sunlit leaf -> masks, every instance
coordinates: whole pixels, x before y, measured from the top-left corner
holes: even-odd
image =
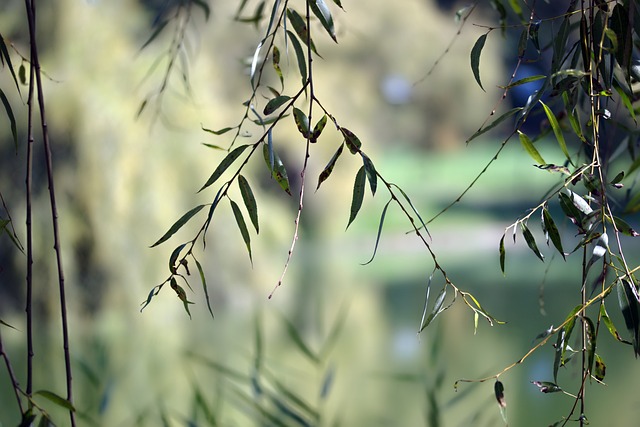
[[[505,272],[505,262],[506,254],[504,242],[505,238],[505,234],[503,234],[499,244],[499,251],[500,267],[503,274],[504,276]]]
[[[251,262],[252,264],[252,257],[250,237],[244,218],[240,209],[236,202],[230,199],[230,201],[235,219],[238,226],[247,249],[248,253]]]
[[[595,354],[595,365],[593,371],[593,376],[599,381],[603,381],[605,377],[606,373],[606,365],[601,357],[597,354]]]
[[[200,192],[214,183],[228,168],[250,145],[243,145],[238,147],[237,147],[228,154],[220,163],[206,182],[203,186],[199,191]]]
[[[329,9],[324,1],[325,0],[311,0],[309,3],[311,9],[320,21],[323,26],[332,39],[337,43],[335,28],[332,16]]]
[[[586,368],[588,372],[593,372],[593,366],[595,358],[596,342],[596,332],[594,324],[592,320],[588,316],[583,316],[583,321],[586,325],[585,331],[586,329],[585,341],[587,356],[587,368]]]
[[[200,205],[195,207],[186,213],[172,225],[168,231],[156,242],[149,247],[154,247],[162,243],[170,238],[174,234],[183,226],[196,214],[206,205]]]
[[[344,146],[343,142],[336,151],[330,160],[321,173],[320,173],[316,190],[317,191],[322,183],[327,179],[328,179],[332,172],[338,159],[342,153]]]
[[[522,145],[526,152],[538,163],[544,165],[546,163],[535,147],[533,143],[529,137],[525,134],[518,130],[519,138]]]
[[[472,71],[475,79],[479,86],[484,92],[484,89],[481,82],[479,66],[481,53],[485,43],[487,36],[486,32],[478,38],[473,47],[471,53],[470,58]]]
[[[249,184],[245,177],[239,174],[238,179],[238,183],[240,190],[245,206],[249,214],[250,219],[258,235],[259,232],[258,213],[256,200]]]
[[[386,214],[388,208],[390,204],[393,199],[390,199],[385,205],[382,212],[379,224],[373,253],[371,258],[366,262],[361,265],[366,265],[370,263],[374,260],[377,250],[379,243]]]
[[[526,242],[528,246],[541,261],[544,261],[544,257],[538,248],[534,237],[528,228],[525,224],[521,222],[521,230]]]
[[[269,101],[265,106],[263,112],[265,115],[269,115],[275,111],[285,103],[291,99],[291,97],[285,95],[281,95],[274,98]]]
[[[548,120],[550,124],[555,135],[559,145],[562,151],[570,163],[573,164],[573,162],[569,153],[567,147],[562,130],[555,115],[551,109],[540,99],[540,104],[542,105]]]
[[[365,189],[366,179],[366,175],[365,168],[363,165],[357,172],[354,184],[352,201],[350,211],[350,215],[347,227],[347,229],[356,217],[362,205]]]

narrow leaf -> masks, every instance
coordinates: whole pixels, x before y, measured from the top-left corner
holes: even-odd
[[[348,129],[341,127],[340,130],[343,135],[345,139],[345,142],[351,153],[355,154],[359,152],[362,144],[358,137]]]
[[[560,392],[563,390],[558,385],[552,382],[544,381],[532,381],[532,384],[536,385],[539,389],[540,392],[545,393],[551,393]]]
[[[521,229],[526,242],[529,247],[540,260],[544,262],[544,257],[538,248],[534,237],[528,228],[524,223],[521,223]]]
[[[425,230],[430,238],[431,238],[431,236],[425,222],[421,216],[404,190],[395,184],[392,183],[391,185],[398,189],[401,193],[405,199],[420,222],[421,227],[420,228]],[[413,224],[413,220],[411,217],[410,219]]]
[[[10,126],[14,142],[15,150],[18,151],[18,146],[17,127],[15,117],[12,110],[11,106],[4,92],[0,88],[0,98],[5,108],[8,118],[10,122]]]
[[[265,115],[269,115],[275,111],[285,103],[291,99],[291,97],[285,95],[281,95],[274,98],[269,101],[265,106],[263,112]]]
[[[298,330],[292,322],[284,316],[280,316],[280,317],[286,328],[289,337],[301,352],[303,354],[311,361],[315,364],[321,363],[317,356],[310,348],[305,342],[302,336]]]
[[[504,276],[505,274],[505,262],[506,254],[504,242],[506,233],[505,235],[504,233],[500,241],[499,247],[500,263],[500,267],[503,274]]]
[[[488,34],[485,33],[477,39],[472,49],[470,57],[471,65],[472,70],[476,81],[482,90],[485,91],[482,85],[480,78],[480,73],[479,69],[480,59],[481,53],[485,43]]]
[[[446,296],[446,292],[447,286],[444,286],[436,298],[434,305],[429,315],[423,322],[420,328],[419,333],[423,331],[437,316],[439,314],[449,307],[443,307]],[[423,316],[424,319],[424,313],[426,313],[427,308],[426,301],[425,304]]]
[[[294,120],[299,131],[305,139],[309,137],[309,121],[307,115],[299,109],[294,107],[293,112]]]
[[[325,114],[315,125],[310,137],[310,142],[312,143],[316,143],[324,128],[327,122],[327,115]]]
[[[200,192],[214,183],[228,168],[244,151],[244,150],[251,145],[243,145],[236,148],[227,155],[220,163],[207,181],[199,191]]]
[[[302,84],[305,85],[307,81],[307,76],[306,59],[301,45],[296,36],[292,32],[287,30],[288,38],[293,46],[296,55],[298,66],[302,81]]]
[[[195,207],[186,213],[172,225],[168,231],[156,242],[149,247],[154,247],[162,243],[170,238],[174,234],[184,225],[196,214],[206,205],[200,205]]]
[[[318,18],[325,29],[332,39],[337,43],[335,28],[332,16],[329,9],[324,1],[325,0],[311,0],[309,4],[313,12]]]
[[[263,154],[267,165],[270,169],[272,176],[280,186],[287,194],[291,195],[290,186],[286,169],[281,160],[275,151],[276,150],[270,150],[268,144],[263,144]]]
[[[584,315],[583,320],[586,324],[586,335],[585,339],[586,343],[587,358],[588,362],[587,367],[587,371],[591,373],[593,372],[593,366],[595,358],[596,342],[596,333],[594,324],[592,320]]]
[[[617,230],[626,235],[632,237],[637,237],[639,234],[625,221],[618,217],[614,216],[613,218]]]
[[[47,390],[41,390],[34,392],[34,395],[38,395],[43,397],[69,411],[75,412],[75,408],[68,400],[61,397],[55,393]]]
[[[214,130],[206,128],[205,128],[201,125],[202,130],[208,133],[210,133],[216,135],[221,135],[226,133],[232,130],[238,128],[236,127],[226,127],[219,130]]]
[[[635,291],[629,288],[636,285],[626,280],[622,280],[617,284],[619,305],[627,328],[632,337],[632,343],[636,357],[640,356],[640,316],[639,303],[635,296],[637,289]]]
[[[546,164],[546,163],[535,147],[531,139],[525,134],[518,130],[519,138],[522,145],[525,150],[537,163],[542,165]]]
[[[207,305],[207,307],[213,319],[215,317],[214,316],[209,296],[208,289],[208,288],[204,271],[200,262],[194,257],[193,257],[200,276]]]
[[[385,205],[382,212],[379,224],[376,240],[373,253],[371,259],[368,261],[362,264],[362,265],[366,265],[370,263],[374,260],[377,250],[379,243],[384,222],[387,210],[390,204],[393,199],[390,199]]]
[[[316,190],[317,191],[322,183],[327,179],[328,179],[332,172],[338,159],[342,153],[344,146],[343,142],[336,151],[330,160],[321,173],[320,173]]]
[[[606,365],[601,357],[597,354],[595,354],[595,365],[593,371],[593,376],[599,381],[603,381],[605,377],[606,373]]]
[[[258,213],[257,208],[257,204],[253,193],[248,182],[244,176],[240,175],[238,177],[238,183],[243,200],[246,208],[249,214],[250,219],[258,235],[259,232]]]
[[[284,79],[282,71],[280,65],[280,52],[277,46],[274,45],[272,51],[272,65],[278,76],[280,81],[281,87],[284,88]]]
[[[0,63],[6,62],[15,84],[17,90],[20,95],[20,88],[10,56],[6,45],[4,39],[0,33]]]
[[[610,318],[607,312],[605,305],[601,303],[600,308],[600,316],[611,335],[618,341],[628,344],[631,344],[631,342],[624,340],[620,335],[617,329]]]
[[[540,99],[540,104],[542,105],[548,120],[550,124],[558,142],[562,151],[571,164],[573,165],[573,162],[568,151],[566,143],[563,134],[562,130],[555,115],[549,107]]]
[[[522,111],[524,109],[521,107],[516,107],[504,113],[488,125],[482,128],[481,128],[465,141],[467,144],[476,138],[494,128],[507,119],[516,114]]]
[[[356,217],[362,205],[363,200],[364,196],[366,179],[366,173],[363,165],[357,172],[354,184],[352,201],[350,211],[350,215],[347,227],[347,229]]]
[[[369,182],[372,195],[374,196],[377,188],[377,173],[373,164],[369,157],[362,153],[363,162],[365,169],[366,175]]]
[[[545,205],[543,209],[543,222],[544,228],[548,234],[554,246],[564,259],[566,259],[563,249],[560,235],[556,225],[548,210]]]
[[[317,55],[319,56],[314,43],[311,37],[305,21],[295,10],[288,8],[287,11],[287,16],[300,40],[305,44],[310,46],[311,50]]]
[[[176,274],[176,270],[177,268],[176,263],[181,251],[186,245],[187,244],[182,244],[178,246],[174,249],[174,250],[170,256],[169,261],[169,269],[172,274]]]
[[[229,199],[231,204],[234,216],[237,224],[239,228],[243,239],[246,246],[251,263],[252,263],[252,254],[251,249],[250,236],[245,222],[241,211],[237,203],[230,199]]]

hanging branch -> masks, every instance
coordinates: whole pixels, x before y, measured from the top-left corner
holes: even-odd
[[[45,109],[45,104],[37,45],[36,32],[36,6],[34,0],[25,0],[29,31],[31,54],[31,77],[35,76],[35,81],[32,77],[29,83],[30,87],[29,117],[31,118],[33,113],[32,93],[34,82],[36,86],[38,100],[41,128],[45,153],[45,159],[50,200],[51,212],[58,277],[64,353],[66,376],[67,401],[72,408],[73,403],[72,382],[72,374],[70,356],[65,288],[65,280],[62,261],[57,208],[53,173],[52,152],[48,132]],[[75,414],[71,408],[69,411],[71,426],[75,427]],[[29,287],[29,320],[31,317],[31,287]],[[29,348],[29,358],[32,358],[33,349]],[[31,365],[28,372],[31,372]],[[30,140],[32,135],[30,131]]]

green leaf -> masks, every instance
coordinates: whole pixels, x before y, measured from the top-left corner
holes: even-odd
[[[560,235],[556,225],[548,210],[546,206],[543,209],[543,227],[545,231],[549,236],[554,246],[564,259],[566,259],[563,249]]]
[[[535,147],[533,143],[529,137],[525,134],[518,130],[519,138],[522,145],[525,150],[537,163],[542,165],[546,164],[546,163]]]
[[[9,324],[0,319],[0,325],[4,325],[5,326],[13,329],[17,331],[17,329]]]
[[[640,356],[640,315],[639,304],[636,295],[638,292],[635,284],[625,279],[619,281],[617,286],[619,305],[627,328],[632,337],[632,343],[636,357]]]
[[[17,153],[18,148],[18,144],[17,129],[16,121],[10,104],[4,92],[0,88],[0,98],[5,108],[8,118],[10,122],[10,126],[14,142],[15,149]]]
[[[543,79],[547,78],[546,77],[545,75],[533,75],[518,80],[506,86],[498,86],[499,88],[506,89],[510,89],[514,87],[529,83],[535,81]]]
[[[447,309],[451,305],[444,307],[444,303],[446,296],[446,292],[447,286],[444,286],[436,298],[434,305],[429,315],[425,319],[425,315],[427,310],[428,297],[425,303],[423,314],[423,320],[420,328],[418,332],[419,333],[429,326],[430,323],[442,312]]]
[[[221,135],[226,133],[232,130],[237,128],[237,126],[235,127],[226,127],[219,130],[214,130],[206,128],[204,128],[201,124],[201,129],[206,132],[209,133],[216,135]]]
[[[475,79],[478,84],[483,91],[485,91],[483,87],[480,79],[480,75],[479,66],[481,53],[485,43],[488,33],[485,33],[477,39],[472,49],[470,57],[472,71]]]
[[[168,23],[170,21],[166,20],[165,20],[158,25],[150,36],[143,44],[140,49],[140,51],[144,50],[151,42],[153,42],[164,29]]]
[[[303,43],[310,46],[311,50],[317,55],[320,56],[317,51],[314,43],[311,37],[305,21],[294,9],[288,8],[287,11],[287,16],[295,31],[298,36]]]
[[[195,262],[200,276],[207,305],[207,307],[212,317],[213,318],[215,317],[214,316],[212,308],[210,301],[208,290],[206,279],[201,263],[194,256],[193,258]]]
[[[521,222],[521,228],[523,236],[526,242],[529,247],[540,260],[544,262],[544,257],[539,250],[535,241],[534,237],[528,228],[525,224]]]
[[[404,198],[405,199],[420,222],[421,226],[420,228],[426,229],[425,230],[430,238],[431,238],[430,232],[429,231],[424,220],[423,219],[404,190],[395,184],[391,183],[390,185],[396,188],[400,191]],[[410,217],[410,220],[413,224],[413,218]]]
[[[521,107],[516,107],[504,113],[488,125],[484,127],[479,129],[470,137],[465,141],[467,144],[476,138],[494,128],[507,119],[516,114],[522,111],[524,109]]]
[[[287,194],[291,195],[290,186],[286,169],[281,160],[275,151],[276,150],[269,150],[268,145],[263,143],[263,154],[268,167],[269,167],[272,176],[280,186]],[[271,167],[271,156],[273,160],[273,167]]]
[[[237,224],[239,228],[243,239],[246,246],[251,263],[252,263],[252,257],[250,237],[246,224],[241,211],[237,203],[230,199],[229,199],[231,204],[234,216]]]
[[[605,377],[606,373],[606,365],[601,357],[597,354],[595,354],[595,365],[593,371],[593,376],[599,381],[603,381]]]
[[[55,393],[47,390],[40,390],[33,393],[34,395],[38,395],[43,397],[54,403],[59,406],[71,412],[75,412],[75,408],[68,400],[61,397]]]
[[[342,153],[344,146],[343,142],[336,151],[330,160],[321,173],[320,173],[316,190],[317,191],[322,183],[327,179],[328,179],[332,172],[338,159]]]
[[[373,253],[371,258],[366,262],[361,265],[366,265],[370,263],[374,260],[377,250],[379,243],[384,222],[387,210],[392,200],[394,199],[390,199],[385,205],[382,212],[379,224],[378,229],[376,240]]]
[[[354,155],[359,152],[362,144],[358,137],[348,129],[341,127],[340,130],[343,135],[345,139],[345,142],[350,151]]]
[[[307,115],[299,109],[294,107],[293,110],[294,120],[299,131],[303,136],[305,138],[309,138],[309,121]]]
[[[169,261],[169,269],[172,274],[176,274],[176,272],[177,268],[176,263],[181,251],[186,245],[186,243],[180,245],[176,247],[170,256]]]
[[[203,186],[198,192],[200,192],[214,183],[228,168],[245,150],[245,149],[251,145],[243,145],[236,148],[227,155],[220,163],[206,182]]]
[[[316,143],[324,128],[327,122],[327,115],[325,114],[315,125],[310,137],[310,142],[312,143]]]
[[[274,45],[272,51],[272,65],[277,74],[281,84],[281,87],[284,87],[284,79],[282,71],[280,65],[280,52],[277,46]]]
[[[191,316],[190,311],[188,306],[189,304],[193,304],[193,302],[188,301],[186,294],[184,290],[181,286],[177,284],[175,277],[172,277],[170,281],[170,285],[173,290],[174,290],[179,298],[183,303],[185,311],[186,311],[190,318],[191,318]]]
[[[500,263],[500,267],[503,274],[504,276],[505,274],[505,262],[506,254],[504,242],[505,238],[505,234],[504,233],[500,241],[499,247]]]
[[[38,427],[55,427],[55,424],[54,424],[46,413],[43,413],[38,424]]]
[[[377,187],[377,173],[373,164],[369,157],[362,153],[361,154],[363,159],[363,163],[365,168],[366,175],[369,182],[371,191],[374,197]]]
[[[329,9],[323,0],[311,0],[309,3],[311,9],[320,21],[323,26],[332,39],[337,43],[335,28],[332,16]]]
[[[632,237],[637,237],[639,234],[625,221],[618,217],[614,216],[613,218],[617,230],[626,235]]]
[[[617,329],[610,318],[608,314],[606,309],[605,304],[600,304],[600,316],[611,335],[618,341],[628,344],[631,344],[631,342],[624,340],[620,335]]]
[[[550,124],[558,142],[562,151],[572,166],[573,162],[568,151],[566,143],[562,131],[555,115],[549,107],[540,99],[540,104],[542,105],[548,120]]]
[[[595,327],[593,321],[589,318],[583,315],[583,320],[586,324],[586,334],[585,338],[588,364],[587,365],[587,371],[591,373],[593,372],[593,366],[595,358],[596,342],[596,334]]]
[[[285,95],[281,95],[274,98],[269,101],[265,106],[263,112],[263,114],[268,115],[274,112],[275,111],[285,103],[291,99],[291,97]]]
[[[285,326],[289,337],[299,350],[311,361],[316,365],[320,363],[320,361],[318,357],[310,348],[305,342],[302,336],[298,330],[292,322],[284,316],[282,314],[280,317]]]
[[[257,234],[259,234],[259,227],[257,205],[254,195],[252,191],[248,182],[244,176],[240,175],[238,177],[238,183],[243,200],[246,208],[249,214],[250,219],[255,229]]]
[[[9,53],[6,45],[4,39],[0,33],[0,63],[6,62],[15,84],[17,90],[20,95],[20,88]]]
[[[287,33],[295,51],[299,70],[301,77],[303,86],[305,85],[308,77],[307,72],[305,55],[301,45],[297,38],[291,31],[287,30]]]
[[[166,241],[191,219],[194,215],[198,213],[205,205],[200,205],[195,207],[186,213],[172,225],[168,231],[156,242],[149,247],[154,247]]]
[[[563,390],[558,385],[552,382],[544,381],[532,381],[532,384],[536,385],[539,389],[540,392],[545,393],[551,393],[560,392]]]
[[[363,165],[357,172],[354,184],[352,201],[350,211],[350,215],[347,227],[347,229],[356,217],[362,205],[365,190],[366,176],[365,168]]]

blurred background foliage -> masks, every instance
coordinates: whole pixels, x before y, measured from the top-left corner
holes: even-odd
[[[161,100],[153,97],[138,118],[139,107],[161,84],[172,33],[164,33],[142,50],[168,1],[63,0],[39,4],[39,36],[54,157],[70,306],[76,404],[82,425],[110,426],[203,425],[493,426],[502,423],[491,384],[464,386],[456,394],[452,383],[462,377],[482,377],[512,363],[528,350],[537,334],[562,320],[580,282],[575,266],[556,259],[542,265],[522,245],[510,250],[506,279],[498,268],[498,242],[506,226],[542,196],[555,177],[535,168],[519,146],[509,147],[472,193],[431,226],[434,249],[454,280],[479,298],[490,313],[508,324],[490,328],[483,322],[474,336],[472,314],[458,303],[421,336],[416,337],[431,263],[420,246],[405,234],[408,225],[399,212],[389,211],[376,261],[362,268],[372,252],[383,199],[365,199],[364,212],[346,232],[352,181],[358,165],[346,159],[319,191],[306,199],[298,248],[285,283],[270,301],[267,296],[282,271],[290,241],[297,202],[274,187],[262,164],[249,164],[260,213],[261,234],[253,240],[253,269],[229,210],[219,210],[207,237],[209,244],[202,257],[216,320],[210,320],[198,280],[194,278],[190,320],[172,292],[162,292],[142,314],[138,311],[150,288],[165,278],[171,246],[147,249],[182,213],[195,204],[208,202],[211,194],[195,194],[223,155],[200,144],[225,145],[225,138],[214,138],[200,129],[235,125],[248,94],[248,64],[262,32],[234,21],[235,2],[212,2],[210,19],[195,13],[186,33],[187,85],[174,73]],[[469,24],[435,72],[418,84],[458,31],[452,2],[408,1],[342,1],[346,11],[335,14],[340,44],[320,36],[315,41],[324,59],[314,61],[318,95],[341,122],[358,133],[382,174],[405,189],[426,219],[455,199],[493,155],[499,131],[466,147],[463,142],[481,125],[501,93],[497,88],[511,72],[498,37],[483,50],[481,69],[486,95],[475,85],[469,65],[469,51],[482,30]],[[62,391],[64,378],[48,216],[35,215],[37,312],[36,387]],[[541,394],[529,381],[549,379],[554,351],[549,347],[503,378],[511,426],[543,426],[560,418],[569,397]],[[640,369],[630,353],[613,346],[600,350],[609,367],[606,387],[592,387],[591,425],[633,425],[640,415],[635,381]],[[23,214],[24,149],[15,150],[5,116],[0,119],[0,187],[21,238]],[[0,239],[0,313],[3,320],[23,331],[23,257],[6,238]],[[11,0],[0,3],[0,30],[11,46],[16,67],[29,49],[22,2]],[[285,164],[299,171],[304,149],[293,123],[273,136]],[[315,147],[308,175],[317,176],[341,140],[327,133]],[[7,407],[12,391],[4,369],[0,374],[0,425],[16,426],[20,416]],[[7,329],[2,335],[18,374],[24,372],[23,334]],[[0,85],[10,97],[18,123],[26,123],[24,99],[14,92],[8,72],[0,74]],[[36,175],[36,211],[48,212],[45,177]],[[293,57],[288,59],[284,73],[296,73]],[[476,23],[494,13],[488,8],[474,17]],[[581,375],[579,366],[567,367],[568,375]],[[53,420],[67,419],[52,405]],[[179,233],[191,237],[188,225]],[[637,265],[638,253],[628,252]]]

